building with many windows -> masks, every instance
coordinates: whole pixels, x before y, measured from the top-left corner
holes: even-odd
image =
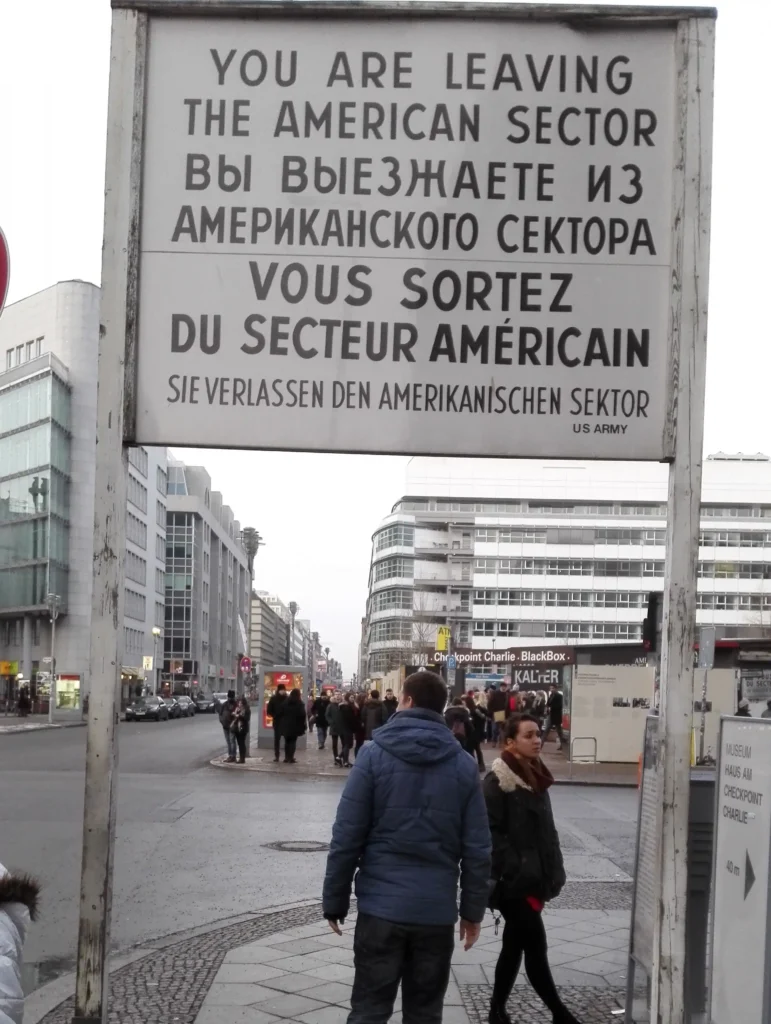
[[[658,464],[413,458],[408,465],[405,494],[373,535],[365,645],[368,675],[375,676],[434,648],[439,625],[450,625],[455,646],[483,650],[535,645],[639,641],[649,592],[663,589],[666,518],[667,468]],[[716,455],[705,461],[703,478],[697,624],[715,624],[720,638],[761,635],[771,627],[771,462],[766,456]]]
[[[249,653],[252,663],[253,673],[257,675],[270,666],[286,664],[289,641],[289,625],[270,605],[266,600],[269,595],[265,592],[253,591],[251,602],[250,635],[250,649]]]
[[[185,692],[200,687],[208,692],[239,688],[239,659],[247,653],[249,644],[246,632],[249,611],[250,583],[247,555],[242,545],[240,525],[218,491],[212,491],[210,476],[204,468],[189,466],[169,456],[167,512],[163,684],[175,692]]]
[[[6,307],[0,320],[0,697],[13,697],[19,677],[31,685],[33,697],[50,667],[51,633],[47,596],[54,595],[58,614],[55,651],[60,706],[77,706],[88,685],[92,588],[97,379],[100,291],[96,286],[80,281],[62,282]],[[163,625],[165,546],[166,458],[164,449],[130,449],[127,472],[126,545],[123,649],[121,653],[124,699],[145,680],[147,659],[153,655],[153,627]]]

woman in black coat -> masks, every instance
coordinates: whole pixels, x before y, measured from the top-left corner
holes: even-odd
[[[496,759],[483,785],[493,844],[491,906],[500,912],[505,921],[501,951],[496,968],[489,1024],[512,1024],[505,1008],[524,956],[526,973],[531,984],[552,1014],[554,1024],[579,1024],[557,994],[548,961],[546,936],[542,915],[544,905],[559,894],[565,882],[563,860],[548,793],[553,777],[540,758],[541,738],[539,723],[532,715],[514,714],[507,721],[503,733],[504,747],[501,758]]]
[[[280,730],[285,739],[285,763],[296,763],[295,754],[297,741],[299,737],[305,734],[307,730],[307,719],[306,708],[302,699],[302,692],[298,689],[293,689],[290,693],[281,714],[280,723]]]

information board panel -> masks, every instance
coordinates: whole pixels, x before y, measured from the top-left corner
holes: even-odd
[[[601,32],[584,32],[578,23],[402,16],[376,22],[360,17],[150,18],[145,88],[135,420],[129,416],[129,441],[184,445],[469,455],[661,459],[665,452],[669,346],[676,122],[675,24],[614,23]]]
[[[752,1024],[768,1021],[771,1010],[769,964],[769,860],[771,846],[771,721],[747,718],[723,718],[721,725],[717,779],[716,835],[713,880],[711,1024]]]

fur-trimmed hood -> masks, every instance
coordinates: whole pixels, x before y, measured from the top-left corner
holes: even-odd
[[[518,789],[522,789],[530,792],[534,792],[532,788],[500,758],[496,758],[493,762],[491,768],[491,772],[497,777],[502,793],[510,793],[514,792]]]
[[[40,890],[40,884],[32,877],[24,873],[14,872],[15,873],[5,872],[0,864],[0,912],[9,904],[20,904],[27,908],[31,919],[35,920],[37,913]]]

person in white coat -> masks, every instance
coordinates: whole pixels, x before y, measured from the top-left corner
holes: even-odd
[[[0,1024],[22,1024],[24,997],[21,980],[23,946],[30,921],[35,919],[40,888],[37,882],[27,875],[8,872],[0,863]]]

